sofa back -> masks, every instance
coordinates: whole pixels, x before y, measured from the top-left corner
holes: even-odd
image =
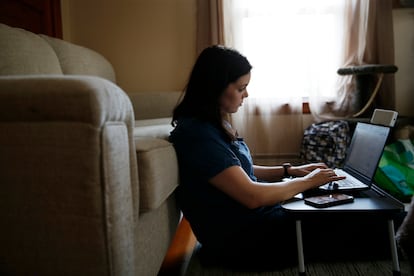
[[[170,118],[171,120],[173,110],[181,98],[182,92],[176,91],[159,91],[155,92],[143,92],[127,93],[133,105],[135,117],[136,120],[143,120],[165,118]]]
[[[0,75],[32,75],[36,74],[79,75],[88,75],[101,77],[114,82],[116,81],[114,70],[111,64],[100,54],[92,50],[68,42],[43,35],[38,35],[30,32],[23,29],[15,28],[0,23]]]

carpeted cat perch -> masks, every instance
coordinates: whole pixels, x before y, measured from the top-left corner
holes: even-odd
[[[358,104],[360,107],[365,101],[365,105],[358,112],[353,115],[353,117],[358,117],[368,110],[377,95],[382,83],[385,74],[391,74],[395,73],[398,69],[396,65],[373,64],[365,64],[367,65],[348,66],[350,67],[339,68],[337,72],[340,75],[356,75],[356,87],[358,95],[359,95]],[[372,92],[370,96],[366,92],[372,90],[372,86],[374,83],[374,79],[376,75],[378,75],[378,79]]]

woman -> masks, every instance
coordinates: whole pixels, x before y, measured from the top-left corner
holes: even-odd
[[[221,46],[213,46],[205,49],[198,58],[191,73],[183,99],[174,110],[172,123],[175,128],[169,137],[176,150],[180,171],[180,185],[177,190],[177,201],[184,215],[190,223],[195,234],[202,247],[201,251],[202,261],[242,268],[272,268],[296,261],[296,246],[294,220],[281,208],[280,203],[291,198],[297,194],[332,181],[343,179],[335,174],[332,169],[321,163],[293,166],[288,165],[267,167],[254,165],[248,148],[227,120],[229,114],[235,113],[248,95],[247,89],[250,79],[251,66],[247,59],[235,50]],[[319,242],[320,230],[305,229],[308,225],[304,222],[304,240],[309,235],[311,241]],[[280,181],[285,176],[295,176],[287,181]],[[320,225],[325,222],[312,220]]]

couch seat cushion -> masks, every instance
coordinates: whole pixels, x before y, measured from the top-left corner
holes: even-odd
[[[167,139],[173,129],[172,125],[171,124],[171,118],[159,118],[157,119],[152,119],[136,120],[135,123],[134,133],[134,137],[152,137],[164,139]]]
[[[178,165],[174,148],[171,143],[163,139],[147,137],[136,137],[135,142],[137,154],[140,194],[140,213],[146,212],[158,208],[173,192],[178,185]]]

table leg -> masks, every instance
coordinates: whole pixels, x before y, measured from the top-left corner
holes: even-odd
[[[389,220],[388,221],[388,228],[390,245],[392,257],[393,269],[393,274],[394,276],[401,275],[397,250],[397,247],[395,238],[394,227],[394,223],[392,219],[391,219]]]
[[[299,271],[299,275],[306,275],[304,260],[303,246],[302,235],[301,222],[302,221],[298,220],[296,222],[296,231],[297,245],[298,255]]]

